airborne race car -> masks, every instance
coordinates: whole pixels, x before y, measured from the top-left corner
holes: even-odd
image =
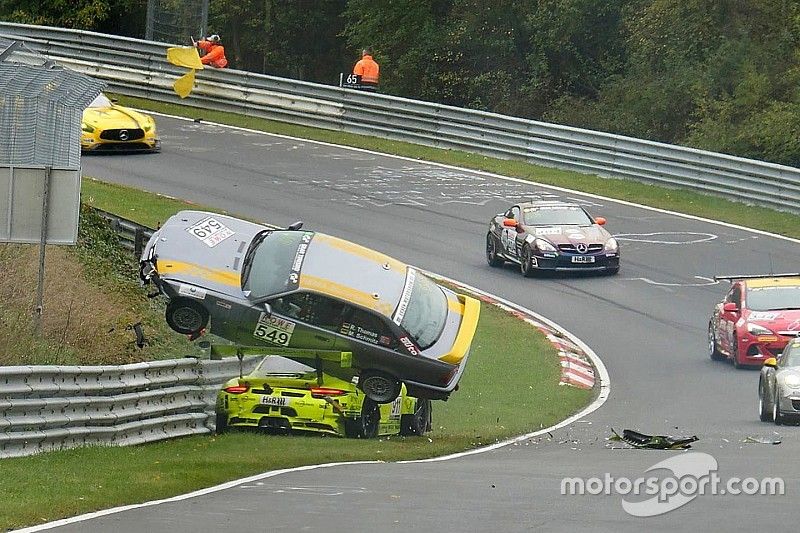
[[[149,241],[140,260],[140,277],[144,283],[153,282],[160,293],[170,299],[166,309],[166,322],[178,333],[199,336],[210,323],[212,333],[238,344],[352,352],[352,368],[331,370],[347,382],[358,373],[359,388],[376,403],[389,403],[399,396],[403,383],[411,396],[430,399],[445,399],[455,390],[464,370],[480,312],[480,302],[439,285],[420,271],[376,251],[322,233],[299,230],[299,223],[286,230],[277,230],[228,216],[198,211],[182,211],[168,219]]]
[[[732,285],[723,301],[715,306],[708,324],[708,353],[712,360],[731,359],[735,367],[761,365],[764,361],[781,353],[790,340],[800,335],[800,274],[714,276],[714,280],[729,280]]]
[[[597,271],[615,274],[619,271],[620,255],[618,243],[603,227],[605,219],[601,217],[594,219],[579,205],[560,201],[534,201],[514,205],[506,213],[497,215],[489,221],[489,230],[486,236],[486,260],[491,267],[500,267],[507,261],[519,264],[521,273],[529,278],[537,271]]]

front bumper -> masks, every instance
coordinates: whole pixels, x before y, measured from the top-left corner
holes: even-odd
[[[161,148],[161,140],[156,136],[146,134],[143,138],[129,141],[122,141],[108,140],[100,138],[102,131],[97,131],[92,134],[84,132],[81,138],[81,150],[85,153],[113,152],[160,152]]]
[[[533,256],[531,266],[536,269],[546,271],[587,272],[613,270],[618,269],[620,264],[620,257],[618,253],[577,254],[561,253],[543,253],[539,252]]]
[[[739,337],[738,342],[740,362],[747,364],[760,365],[765,360],[772,357],[778,357],[782,352],[788,343],[796,337],[780,335],[757,336],[747,333]]]

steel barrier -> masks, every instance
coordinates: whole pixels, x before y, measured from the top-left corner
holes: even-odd
[[[672,187],[681,187],[738,201],[800,214],[800,169],[716,153],[611,134],[420,101],[228,69],[208,69],[198,72],[196,87],[189,98],[182,100],[172,90],[172,82],[185,71],[167,63],[164,52],[168,44],[83,31],[5,23],[0,23],[0,36],[24,41],[31,49],[51,57],[66,66],[106,81],[110,89],[124,94],[216,110],[235,112],[289,123],[356,133],[448,149],[456,149],[507,159],[518,159],[533,163],[608,177],[620,177]]]
[[[0,458],[30,455],[39,452],[85,445],[130,445],[193,434],[207,434],[215,429],[214,407],[216,394],[222,383],[239,375],[239,359],[207,360],[188,357],[181,359],[113,366],[0,366]],[[243,359],[243,372],[250,373],[261,357],[253,356]]]

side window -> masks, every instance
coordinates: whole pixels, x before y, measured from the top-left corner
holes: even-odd
[[[312,325],[332,331],[338,330],[342,320],[345,304],[337,300],[313,293],[297,292],[270,301],[270,305],[276,313],[302,321]]]
[[[725,299],[725,302],[730,302],[734,303],[739,307],[741,303],[741,287],[737,284],[732,287]]]
[[[359,308],[351,307],[345,314],[345,318],[342,324],[339,332],[343,335],[373,344],[384,346],[393,349],[397,348],[398,343],[387,323],[379,316],[375,314]]]

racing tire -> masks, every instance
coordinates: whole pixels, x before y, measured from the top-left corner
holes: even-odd
[[[523,276],[527,278],[534,276],[535,270],[531,265],[532,257],[532,252],[529,246],[525,245],[522,250],[520,265],[520,271]]]
[[[720,361],[725,359],[725,355],[720,352],[717,347],[716,336],[713,328],[713,324],[709,321],[708,330],[708,353],[711,360],[716,361]]]
[[[383,372],[367,370],[361,373],[358,381],[358,385],[367,397],[378,404],[383,404],[392,402],[399,396],[401,389],[401,383],[393,377]]]
[[[197,334],[205,328],[209,319],[209,313],[202,305],[192,300],[181,298],[183,299],[174,299],[170,301],[166,308],[165,316],[168,326],[178,333],[188,335]]]
[[[228,418],[226,414],[217,413],[216,416],[216,421],[215,434],[219,435],[225,433],[228,429]]]
[[[765,422],[773,422],[773,408],[771,404],[766,401],[764,388],[763,387],[763,383],[760,383],[759,388],[759,417],[760,421]]]
[[[375,438],[378,434],[380,419],[380,405],[367,397],[363,402],[360,416],[354,419],[345,420],[345,436],[349,438],[357,438],[368,439]]]
[[[497,251],[497,244],[496,240],[491,233],[488,233],[486,240],[486,259],[488,264],[492,267],[501,267],[505,263],[504,259],[498,256]]]
[[[781,414],[779,407],[779,403],[776,398],[772,403],[772,419],[775,425],[783,425],[785,416]]]
[[[420,436],[430,430],[431,426],[431,415],[432,409],[430,400],[417,398],[415,404],[415,409],[413,414],[401,415],[400,428],[400,435],[407,436],[416,435]]]

